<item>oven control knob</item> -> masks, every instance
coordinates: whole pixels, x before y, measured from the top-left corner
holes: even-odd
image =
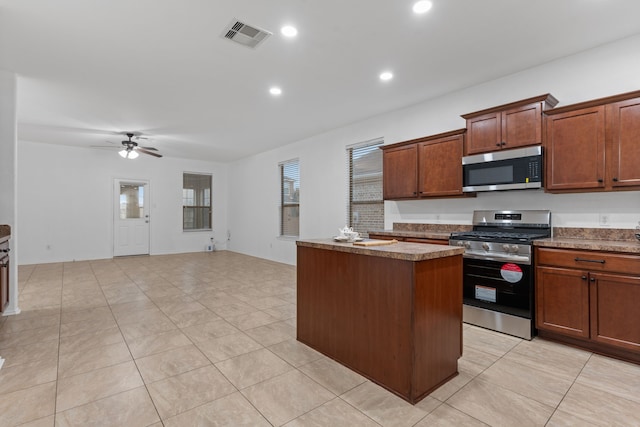
[[[519,251],[519,246],[517,245],[512,245],[511,247],[511,251],[514,253],[518,253]]]
[[[465,242],[463,241],[458,241],[457,240],[456,245],[461,247],[465,245]]]
[[[490,249],[490,245],[488,243],[484,242],[482,244],[482,248],[486,251],[488,251]]]
[[[465,243],[464,241],[464,246],[466,249],[470,249],[471,247],[471,242],[467,241]]]
[[[503,244],[502,247],[504,251],[508,253],[509,251],[510,253],[511,248],[512,247],[508,244]]]

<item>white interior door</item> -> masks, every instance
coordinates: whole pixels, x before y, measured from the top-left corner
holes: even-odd
[[[142,255],[149,254],[149,183],[145,181],[138,181],[115,179],[114,185],[114,256]]]

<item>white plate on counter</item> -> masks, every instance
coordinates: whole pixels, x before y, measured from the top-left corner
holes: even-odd
[[[343,242],[349,242],[358,241],[362,241],[363,239],[362,237],[358,237],[353,240],[350,241],[348,237],[344,236],[335,236],[333,237],[334,241]]]

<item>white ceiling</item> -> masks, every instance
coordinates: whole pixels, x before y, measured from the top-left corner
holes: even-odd
[[[151,141],[164,155],[226,162],[282,145],[371,116],[411,105],[452,91],[504,76],[557,58],[640,33],[640,0],[436,0],[429,14],[418,16],[411,13],[412,0],[14,0],[0,0],[0,68],[18,74],[18,134],[20,140],[88,147],[122,139],[113,133],[136,130],[152,137]],[[254,50],[221,38],[222,29],[235,18],[273,32],[272,36]],[[285,39],[278,31],[286,23],[294,24],[300,32],[296,40]],[[396,78],[383,84],[377,76],[384,69],[392,70]],[[270,85],[280,85],[284,93],[276,99],[267,93]]]

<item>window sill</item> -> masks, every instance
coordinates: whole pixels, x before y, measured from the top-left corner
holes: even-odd
[[[298,236],[284,236],[282,235],[277,237],[278,240],[287,241],[296,241],[300,239],[300,237]]]
[[[200,232],[211,232],[214,230],[210,228],[207,229],[183,229],[182,231],[187,233]]]

